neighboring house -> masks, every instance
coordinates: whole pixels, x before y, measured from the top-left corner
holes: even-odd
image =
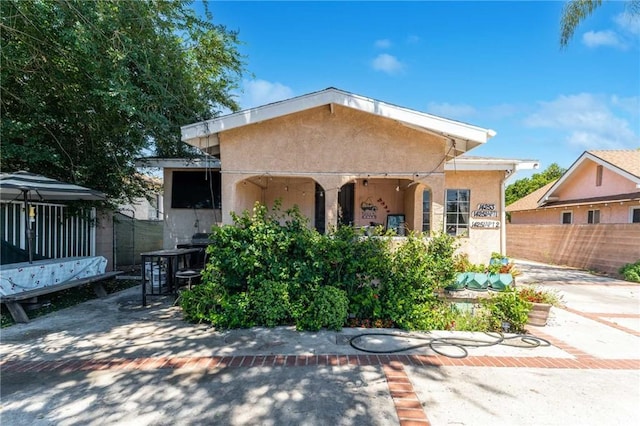
[[[323,232],[342,223],[362,227],[380,224],[396,229],[400,235],[407,231],[420,231],[429,234],[442,231],[461,237],[462,247],[472,262],[487,263],[492,252],[504,252],[506,241],[504,230],[504,192],[506,180],[520,169],[537,167],[537,161],[472,157],[463,154],[485,143],[495,135],[494,131],[400,107],[335,89],[331,88],[320,91],[182,127],[182,140],[211,156],[201,161],[200,167],[184,167],[184,160],[176,160],[174,165],[156,163],[164,169],[165,195],[165,249],[188,241],[195,232],[208,232],[212,225],[232,223],[232,212],[251,210],[257,201],[270,206],[279,198],[284,209],[297,205],[313,227]]]
[[[561,177],[506,207],[511,216],[511,224],[508,228],[508,254],[515,257],[547,262],[562,263],[573,266],[615,273],[620,266],[640,260],[640,150],[586,150]]]

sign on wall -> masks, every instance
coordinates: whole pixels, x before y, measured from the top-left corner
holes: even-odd
[[[471,228],[482,229],[500,229],[500,220],[492,220],[492,218],[498,219],[499,217],[495,204],[489,203],[481,203],[477,205],[477,209],[472,211],[471,218]]]

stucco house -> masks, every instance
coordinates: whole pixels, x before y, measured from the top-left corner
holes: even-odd
[[[561,263],[573,266],[615,273],[620,266],[637,261],[640,257],[640,149],[632,150],[595,150],[585,151],[558,180],[550,183],[506,207],[511,216],[511,224],[507,227],[508,241],[507,253],[513,257],[548,262]]]
[[[164,165],[165,201],[165,248],[189,241],[194,231],[205,232],[213,225],[232,223],[231,212],[241,213],[259,202],[270,206],[279,198],[284,209],[297,205],[313,227],[323,232],[341,223],[361,227],[380,224],[395,229],[399,235],[411,231],[430,233],[441,231],[462,237],[462,250],[468,253],[471,261],[486,263],[492,252],[504,252],[506,240],[504,232],[504,190],[507,179],[520,169],[537,167],[537,161],[473,157],[464,154],[485,143],[495,135],[495,131],[386,103],[333,88],[328,89],[181,127],[182,141],[201,149],[207,156],[197,165]]]

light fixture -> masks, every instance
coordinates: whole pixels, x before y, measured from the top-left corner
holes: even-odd
[[[395,188],[396,191],[400,191],[400,188],[398,184]]]
[[[368,181],[366,178],[363,182],[363,186],[366,186],[364,187],[368,186]]]
[[[288,191],[288,189],[289,189],[287,185],[285,185],[284,190],[284,191]]]

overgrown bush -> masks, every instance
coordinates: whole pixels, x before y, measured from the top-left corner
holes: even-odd
[[[245,327],[255,325],[275,326],[295,324],[299,329],[314,330],[323,327],[337,329],[345,324],[348,317],[355,321],[370,321],[374,324],[394,324],[402,328],[426,330],[445,327],[450,320],[450,309],[436,297],[437,290],[450,284],[455,278],[454,252],[456,248],[455,239],[445,233],[428,240],[412,233],[395,251],[390,248],[390,239],[379,230],[376,235],[368,237],[351,227],[342,226],[324,235],[308,228],[307,221],[295,207],[281,214],[278,202],[271,211],[257,203],[252,212],[233,216],[234,224],[213,228],[208,254],[209,260],[203,273],[202,284],[182,293],[180,303],[188,321],[207,322],[219,328]]]
[[[624,265],[623,267],[619,269],[619,273],[623,276],[625,280],[633,282],[640,282],[640,259],[637,262]]]
[[[489,331],[501,331],[521,333],[525,331],[524,327],[528,320],[529,311],[531,310],[532,304],[520,297],[518,290],[512,287],[507,287],[503,292],[493,294],[489,297],[482,300],[482,305],[487,309],[490,314],[489,321]]]

